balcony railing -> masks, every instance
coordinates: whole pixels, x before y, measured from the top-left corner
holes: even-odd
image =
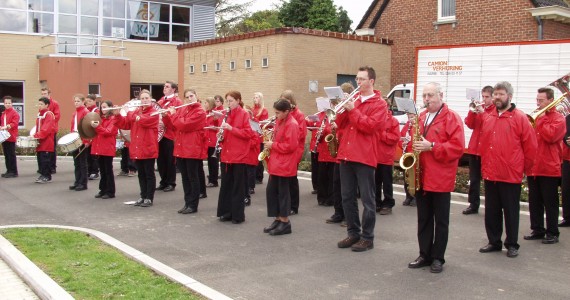
[[[124,43],[126,39],[122,38],[117,38],[105,36],[86,34],[52,33],[46,36],[55,37],[55,42],[42,46],[42,49],[50,47],[54,47],[53,53],[62,55],[81,56],[102,56],[103,49],[110,49],[112,56],[118,56],[123,57],[126,49]],[[106,45],[102,43],[105,41],[119,43],[119,45]],[[117,51],[121,54],[116,55]]]

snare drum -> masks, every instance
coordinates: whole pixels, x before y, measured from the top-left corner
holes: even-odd
[[[65,135],[60,138],[57,143],[62,152],[69,153],[76,150],[80,148],[83,143],[79,135],[80,134],[76,132],[72,132],[70,133]]]
[[[31,136],[22,136],[18,137],[16,142],[16,146],[20,148],[37,148],[38,144],[38,139],[36,139]]]
[[[2,143],[11,137],[10,133],[6,130],[0,130],[0,144]]]

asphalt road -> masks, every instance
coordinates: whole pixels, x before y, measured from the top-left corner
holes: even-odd
[[[460,213],[466,206],[464,197],[453,196],[451,210],[450,233],[443,274],[431,274],[428,267],[417,270],[408,269],[407,264],[418,256],[415,208],[402,206],[403,195],[400,187],[396,187],[396,204],[392,215],[384,216],[377,215],[375,249],[362,253],[337,248],[335,244],[346,236],[346,229],[336,225],[327,224],[323,221],[333,213],[332,208],[318,206],[315,195],[310,194],[310,181],[306,178],[300,179],[301,193],[300,215],[292,216],[292,235],[272,237],[261,232],[272,220],[266,216],[265,184],[257,185],[252,205],[246,208],[246,222],[238,225],[219,222],[216,216],[218,188],[208,188],[208,198],[201,200],[198,214],[182,215],[175,213],[183,205],[181,179],[175,191],[168,193],[157,191],[154,207],[148,208],[137,208],[122,203],[139,198],[137,178],[116,177],[117,198],[104,200],[92,197],[97,193],[98,181],[89,181],[89,190],[79,192],[67,190],[73,180],[73,163],[68,160],[58,162],[58,172],[49,184],[35,184],[37,162],[18,160],[20,176],[14,179],[0,179],[0,225],[29,224],[55,224],[92,228],[108,234],[197,280],[235,299],[423,299],[438,298],[461,299],[567,299],[570,294],[570,254],[567,236],[569,229],[561,228],[560,244],[544,245],[537,241],[524,241],[521,236],[529,232],[529,217],[524,211],[521,215],[519,236],[520,254],[516,259],[506,258],[506,251],[480,255],[478,249],[487,243],[482,214],[465,216]]]

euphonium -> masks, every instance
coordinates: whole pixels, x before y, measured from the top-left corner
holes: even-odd
[[[267,128],[271,125],[273,125],[276,118],[274,115],[262,128],[263,142],[272,141],[273,139],[273,131]],[[259,153],[258,157],[258,161],[261,161],[265,163],[266,159],[269,158],[270,154],[270,150],[265,148]]]
[[[420,151],[411,151],[403,154],[400,159],[399,162],[401,168],[404,169],[404,179],[407,184],[408,182],[408,191],[410,195],[415,196],[416,191],[420,190],[421,186],[420,179]],[[418,123],[418,115],[414,115],[413,121],[414,130],[410,142],[419,141],[422,139]],[[407,143],[403,148],[404,152],[407,147]]]
[[[332,128],[331,133],[326,136],[325,137],[325,141],[327,144],[330,155],[334,158],[336,158],[338,150],[339,145],[339,141],[337,138],[336,133],[336,129]]]
[[[557,110],[564,114],[564,107],[568,106],[568,103],[566,99],[565,99],[567,95],[570,95],[567,91],[560,97],[552,102],[542,109],[533,111],[531,114],[527,114],[527,117],[532,126],[532,127],[536,127],[536,120],[541,116],[547,111],[554,107],[557,107]]]

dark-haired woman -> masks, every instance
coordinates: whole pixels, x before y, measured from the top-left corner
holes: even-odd
[[[111,101],[104,101],[101,105],[100,116],[101,114],[101,122],[92,121],[91,125],[95,128],[97,135],[92,141],[91,150],[91,155],[98,158],[100,173],[99,191],[95,196],[95,198],[99,198],[106,199],[115,197],[115,183],[113,173],[113,159],[116,153],[116,137],[118,129],[115,125],[115,123],[112,111],[108,110],[104,113],[104,109],[114,106]]]
[[[270,150],[270,155],[267,163],[269,176],[266,192],[268,217],[275,217],[275,219],[269,227],[264,228],[264,232],[273,235],[291,234],[291,224],[288,217],[290,213],[291,201],[290,186],[291,182],[297,174],[297,163],[296,159],[299,140],[299,125],[291,113],[292,106],[286,99],[281,99],[274,103],[274,107],[276,119],[276,124],[274,128],[272,140],[264,142],[264,148]]]
[[[244,212],[245,206],[243,198],[246,192],[246,164],[249,151],[244,151],[244,149],[249,149],[250,144],[253,139],[257,139],[257,136],[251,128],[249,121],[249,115],[243,108],[243,104],[241,93],[237,91],[230,91],[225,96],[229,107],[229,111],[225,120],[221,125],[224,131],[222,149],[220,155],[223,166],[222,178],[218,202],[217,215],[222,222],[227,221],[232,221],[235,225],[245,221],[245,216]]]

